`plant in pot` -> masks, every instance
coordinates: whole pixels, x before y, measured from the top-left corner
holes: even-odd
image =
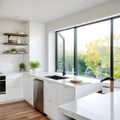
[[[19,70],[21,71],[25,71],[25,64],[24,63],[20,63],[19,66]]]
[[[16,48],[12,48],[11,51],[13,53],[17,53],[17,52]]]
[[[39,61],[32,61],[28,64],[30,65],[30,70],[31,68],[34,74],[37,67],[38,69],[41,65]]]

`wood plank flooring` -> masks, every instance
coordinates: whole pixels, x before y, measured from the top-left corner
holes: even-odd
[[[32,106],[30,106],[27,102],[23,101],[18,102],[5,104],[0,105],[0,120],[50,120],[46,117],[48,116],[45,116],[41,113],[36,110],[37,109],[32,108]]]

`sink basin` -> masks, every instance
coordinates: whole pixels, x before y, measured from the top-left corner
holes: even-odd
[[[68,79],[69,77],[60,76],[56,75],[52,75],[50,76],[45,76],[45,77],[56,80],[64,79]]]

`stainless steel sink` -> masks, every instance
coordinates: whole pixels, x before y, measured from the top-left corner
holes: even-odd
[[[70,77],[60,76],[56,75],[52,75],[50,76],[45,76],[45,77],[56,80],[64,79],[68,79]]]

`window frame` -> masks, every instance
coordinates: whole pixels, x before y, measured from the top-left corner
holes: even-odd
[[[74,74],[77,74],[77,28],[80,27],[86,26],[89,25],[98,23],[106,21],[108,21],[109,19],[110,23],[110,77],[113,78],[114,76],[114,48],[113,44],[114,38],[114,29],[113,31],[114,27],[113,23],[114,19],[119,18],[120,18],[120,16],[115,16],[113,17],[108,18],[100,20],[99,20],[92,22],[91,22],[84,24],[72,27],[69,28],[56,31],[55,32],[55,72],[57,72],[57,57],[58,59],[57,50],[58,50],[57,45],[58,41],[57,43],[57,33],[61,31],[64,31],[70,29],[74,29],[74,70],[75,70]]]

